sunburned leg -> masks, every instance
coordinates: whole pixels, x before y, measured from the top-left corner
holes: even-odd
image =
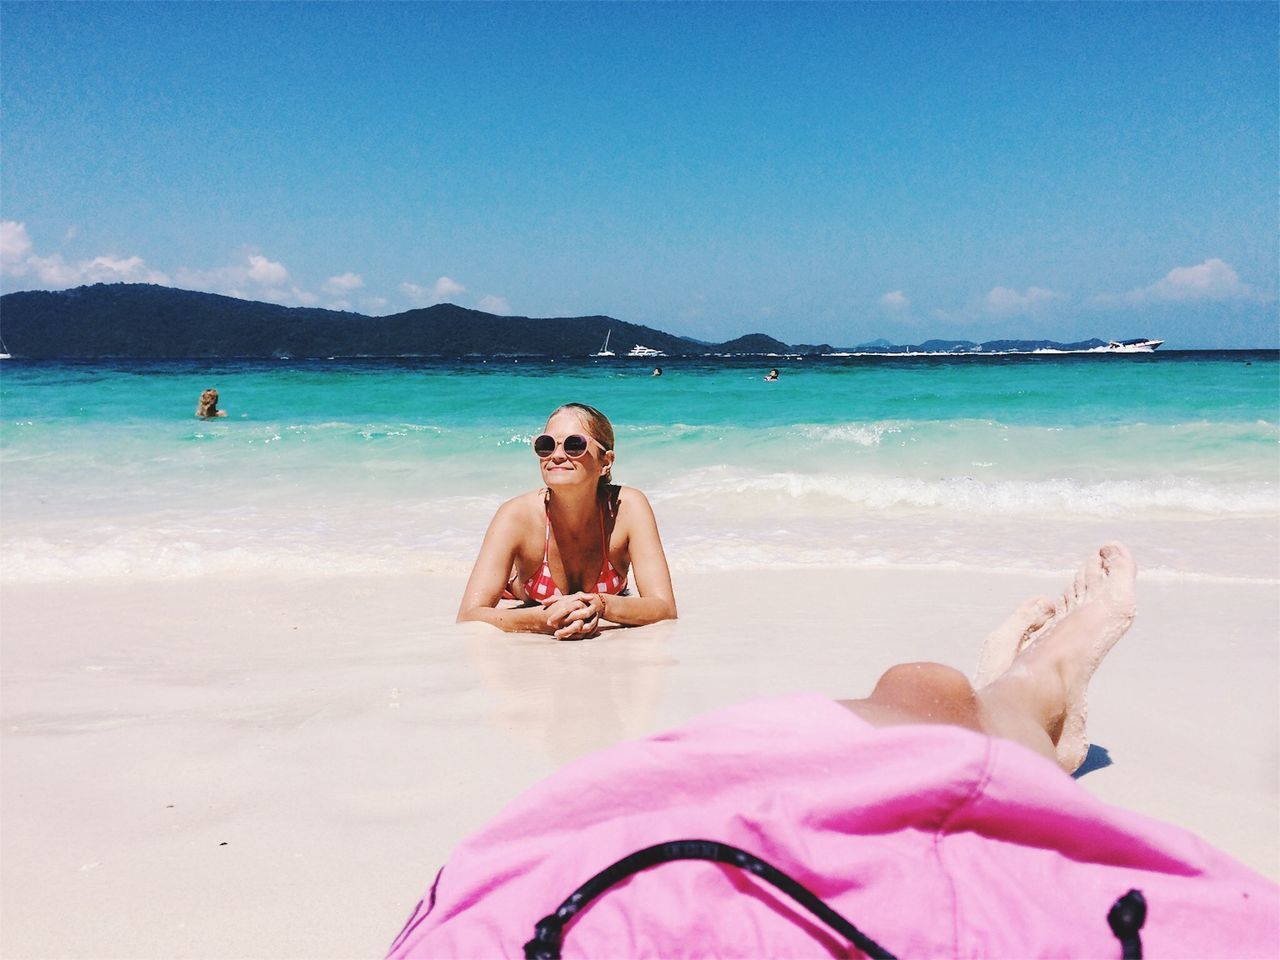
[[[1127,549],[1115,543],[1104,546],[1085,566],[1065,593],[1055,602],[1051,613],[1037,600],[1025,605],[988,641],[998,652],[984,650],[984,672],[1006,655],[1011,661],[1004,671],[977,690],[960,672],[938,664],[905,664],[889,669],[868,698],[842,703],[875,726],[915,723],[948,723],[1017,741],[1052,759],[1069,772],[1079,767],[1088,748],[1084,730],[1086,688],[1100,661],[1131,624],[1135,611],[1134,588],[1136,569]]]
[[[1016,741],[1051,759],[1055,759],[1054,745],[1043,725],[1025,710],[1013,709],[998,700],[994,707],[987,703],[985,693],[975,689],[966,676],[956,669],[935,663],[914,663],[893,666],[881,678],[870,696],[860,700],[839,701],[843,705],[874,726],[918,724],[948,724]]]

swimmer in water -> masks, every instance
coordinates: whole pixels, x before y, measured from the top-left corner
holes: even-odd
[[[202,392],[196,409],[195,416],[201,419],[210,419],[227,416],[226,412],[218,409],[219,394],[216,389],[209,388]]]

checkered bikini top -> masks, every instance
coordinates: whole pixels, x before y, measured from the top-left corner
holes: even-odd
[[[539,602],[561,596],[562,592],[555,582],[549,564],[549,545],[551,529],[548,515],[546,521],[546,530],[542,563],[535,575],[527,580],[524,585],[526,595],[528,599]],[[602,504],[599,511],[602,552],[602,566],[591,591],[602,594],[613,595],[621,593],[626,585],[626,580],[614,567],[608,557]]]

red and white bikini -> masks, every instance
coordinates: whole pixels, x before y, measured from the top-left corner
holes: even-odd
[[[563,592],[555,582],[549,563],[549,551],[551,528],[549,515],[547,515],[542,563],[534,575],[523,583],[525,598],[537,603],[562,596]],[[599,509],[599,516],[602,550],[602,564],[594,585],[588,592],[610,595],[622,594],[626,587],[627,579],[618,572],[609,559],[605,532],[604,509],[602,504]],[[503,595],[505,599],[518,599],[508,588]]]

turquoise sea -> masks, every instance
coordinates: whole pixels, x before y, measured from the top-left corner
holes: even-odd
[[[808,564],[1060,569],[1102,536],[1128,539],[1151,575],[1280,581],[1280,356],[1271,351],[1056,357],[576,360],[145,362],[79,363],[4,361],[0,368],[0,541],[4,578],[18,581],[411,572],[465,574],[496,505],[539,481],[529,443],[556,404],[573,399],[601,407],[617,426],[617,479],[651,495],[675,571]],[[192,416],[198,394],[209,385],[219,389],[227,418],[203,423]],[[782,369],[778,383],[761,380],[771,364]]]

